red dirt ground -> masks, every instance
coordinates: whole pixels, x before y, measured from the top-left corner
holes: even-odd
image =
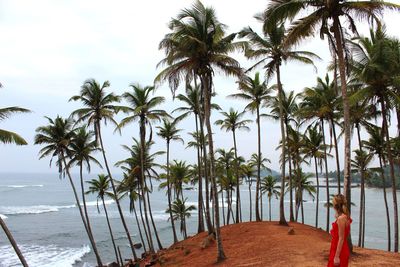
[[[158,262],[154,266],[194,267],[211,266],[225,267],[266,266],[326,266],[330,247],[330,235],[324,231],[309,226],[296,223],[290,223],[290,227],[294,229],[294,235],[288,235],[289,227],[279,226],[277,222],[250,222],[226,226],[221,228],[223,244],[227,259],[220,263],[216,264],[216,243],[212,242],[209,247],[202,249],[201,247],[203,242],[207,236],[207,233],[202,233],[198,235],[191,237],[172,246],[168,249],[158,253]],[[355,247],[354,253],[351,257],[350,266],[400,266],[400,254],[392,253],[378,250],[366,249]],[[145,266],[145,260],[140,265]]]

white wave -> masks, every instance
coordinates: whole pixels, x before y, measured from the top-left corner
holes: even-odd
[[[88,201],[90,202],[86,202],[86,206],[95,206],[97,205],[97,201]],[[108,205],[112,204],[116,201],[112,200],[105,200],[105,204]],[[99,202],[99,205],[103,203]],[[83,205],[82,203],[81,205]]]
[[[55,245],[41,246],[37,245],[21,245],[20,248],[26,259],[30,267],[71,267],[76,263],[81,261],[84,256],[90,252],[90,248],[88,246],[84,246],[79,248],[65,248],[59,247]],[[10,246],[0,246],[0,266],[15,267],[21,265],[15,253]]]
[[[57,212],[61,209],[66,209],[75,207],[75,205],[58,206],[42,205],[37,205],[35,206],[0,206],[0,211],[2,214],[9,215],[31,214],[37,214],[53,212]]]
[[[3,220],[8,218],[8,217],[2,214],[0,214],[0,218],[3,219]]]
[[[0,185],[0,187],[13,188],[20,188],[35,187],[44,187],[44,185],[40,184],[36,185]]]

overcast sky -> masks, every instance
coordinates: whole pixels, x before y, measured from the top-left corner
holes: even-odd
[[[0,31],[1,35],[0,64],[0,80],[4,87],[0,91],[0,107],[19,106],[31,109],[34,113],[17,115],[6,121],[1,122],[0,128],[14,131],[20,134],[30,143],[26,146],[0,145],[0,172],[56,172],[55,168],[49,169],[49,159],[37,160],[40,147],[32,145],[36,127],[46,124],[45,116],[54,117],[58,114],[67,117],[80,104],[67,102],[71,96],[79,93],[80,87],[86,78],[93,78],[100,82],[108,79],[111,83],[110,91],[120,94],[127,90],[130,83],[137,82],[143,85],[151,85],[155,77],[161,69],[156,68],[157,63],[164,57],[163,52],[158,50],[158,43],[168,31],[167,24],[182,8],[189,7],[194,1],[170,0],[123,1],[77,0],[40,0],[34,1],[0,0]],[[326,65],[330,58],[327,44],[316,37],[301,44],[299,49],[312,51],[323,59],[317,63],[318,73],[311,67],[293,64],[283,66],[282,77],[285,90],[294,90],[299,93],[305,86],[314,86],[317,75],[324,76],[326,72]],[[252,16],[263,10],[269,2],[264,0],[232,1],[226,0],[208,0],[203,3],[214,7],[221,22],[229,26],[228,32],[236,32],[248,25],[259,32],[260,26]],[[114,134],[112,128],[105,129],[104,136],[108,159],[113,163],[128,156],[121,148],[121,144],[130,144],[132,136],[138,137],[138,124],[132,124],[123,130],[122,135]],[[262,121],[262,153],[272,160],[271,166],[275,171],[279,169],[279,153],[276,149],[280,138],[279,124],[271,121]],[[244,107],[244,102],[225,98],[238,89],[235,80],[216,74],[215,85],[218,95],[214,100],[226,111],[230,106],[241,111]],[[253,122],[251,132],[238,132],[238,153],[246,158],[256,151],[256,128]],[[192,163],[195,159],[195,152],[179,143],[172,145],[172,159],[183,159]],[[400,37],[398,29],[400,15],[392,13],[385,13],[384,17],[389,35]],[[232,146],[231,133],[222,132],[215,126],[215,146],[228,149]],[[166,103],[161,107],[170,112],[181,103],[173,101],[168,86],[164,85],[159,88],[157,94],[166,96]],[[189,119],[179,125],[183,130],[182,136],[187,139],[186,133],[194,130],[194,123]],[[155,137],[156,144],[153,150],[164,150],[165,145],[163,141]],[[236,55],[243,67],[249,67],[251,63],[241,55]],[[364,22],[360,27],[361,32],[367,33],[367,28]],[[343,158],[343,149],[341,145],[339,157]],[[165,161],[165,157],[159,157],[160,164]],[[214,113],[213,120],[218,119],[219,115]],[[255,119],[250,113],[247,118]]]

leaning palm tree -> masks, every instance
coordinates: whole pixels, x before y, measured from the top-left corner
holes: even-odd
[[[242,70],[238,62],[233,58],[228,55],[238,47],[233,41],[236,34],[225,35],[226,26],[219,21],[213,8],[205,7],[200,1],[196,1],[191,8],[184,9],[179,13],[177,17],[172,19],[169,25],[171,32],[166,34],[159,47],[166,50],[166,58],[159,63],[168,65],[156,78],[156,82],[162,82],[168,80],[173,92],[177,89],[181,80],[185,80],[187,84],[194,80],[195,87],[199,78],[201,91],[202,107],[203,111],[200,116],[204,117],[203,121],[207,129],[210,164],[209,171],[213,189],[213,199],[215,223],[215,230],[218,256],[216,261],[223,261],[226,257],[223,248],[220,235],[218,197],[216,188],[215,169],[214,147],[211,123],[210,119],[211,111],[211,104],[214,74],[218,71],[227,75],[236,76],[242,76]]]
[[[22,137],[15,133],[0,128],[0,143],[7,144],[26,145],[27,143]],[[16,242],[4,221],[0,216],[0,224],[2,228],[10,242],[17,255],[20,260],[21,264],[25,267],[29,266],[28,265]],[[0,122],[15,113],[24,113],[31,112],[27,109],[16,107],[9,107],[5,108],[0,108]],[[1,89],[1,83],[0,86]]]
[[[79,170],[81,190],[82,202],[83,204],[85,217],[87,225],[88,231],[92,237],[94,242],[94,238],[87,209],[84,185],[83,170],[85,164],[89,173],[91,169],[91,163],[93,163],[100,167],[102,166],[92,154],[100,150],[97,146],[96,141],[92,139],[94,134],[91,132],[86,131],[86,127],[81,127],[75,131],[75,133],[69,145],[69,153],[70,155],[67,168],[69,169],[75,165],[79,166]],[[96,246],[96,243],[93,244]]]
[[[71,97],[70,101],[78,101],[82,103],[83,107],[76,110],[71,113],[72,117],[77,118],[76,123],[85,123],[89,126],[93,127],[96,141],[100,145],[104,162],[108,176],[110,177],[110,181],[113,193],[117,195],[116,187],[109,166],[102,137],[101,126],[102,128],[102,121],[104,124],[111,123],[117,126],[117,123],[114,119],[114,115],[121,107],[116,105],[121,99],[113,93],[107,93],[106,90],[111,84],[106,80],[102,85],[93,79],[87,79],[81,87],[80,94]],[[118,210],[132,253],[136,262],[137,258],[132,239],[127,226],[120,203],[118,198],[116,198],[116,203]]]
[[[75,134],[71,120],[57,116],[54,120],[50,118],[46,117],[49,124],[44,126],[41,126],[36,129],[35,144],[44,146],[39,152],[39,160],[49,156],[51,157],[50,164],[52,164],[53,158],[56,158],[56,164],[61,179],[62,175],[66,174],[69,180],[79,212],[90,242],[96,257],[97,262],[99,266],[102,266],[102,262],[93,238],[90,232],[83,212],[75,185],[73,181],[67,161],[72,155],[70,151],[70,144]]]
[[[277,199],[280,194],[280,190],[279,192],[280,187],[277,183],[276,179],[271,175],[268,175],[261,180],[261,193],[264,194],[266,193],[268,198],[269,212],[269,221],[271,221],[271,200],[274,195]]]
[[[187,199],[182,200],[178,198],[172,203],[170,211],[169,209],[165,212],[169,213],[173,213],[173,219],[175,220],[179,220],[180,222],[180,228],[181,232],[183,235],[184,239],[187,239],[186,220],[186,218],[190,218],[191,214],[190,212],[196,209],[194,205],[187,206],[185,205]]]
[[[232,108],[227,112],[220,112],[224,118],[216,121],[215,124],[220,126],[221,128],[232,132],[234,148],[235,158],[235,164],[236,186],[236,223],[239,223],[241,220],[239,213],[241,208],[240,197],[240,183],[239,181],[240,177],[239,173],[239,169],[236,138],[236,130],[245,130],[249,131],[251,129],[246,125],[253,121],[246,119],[242,119],[246,111],[240,112],[236,111]]]
[[[151,142],[152,136],[152,123],[160,121],[161,119],[169,116],[166,111],[156,108],[165,101],[165,98],[160,96],[151,97],[155,90],[155,87],[151,86],[147,86],[143,87],[139,84],[131,84],[132,91],[127,91],[121,96],[128,102],[129,106],[124,107],[123,111],[129,115],[122,120],[116,129],[120,129],[133,122],[138,121],[139,123],[140,144],[141,162],[139,167],[141,172],[141,188],[143,196],[145,195],[146,185],[145,153],[146,149],[146,143]],[[148,209],[150,209],[150,203],[144,198],[143,205],[144,205],[146,225],[147,225],[149,236],[151,236],[151,231],[148,217]],[[156,237],[159,249],[163,249],[154,223],[152,223],[154,232]],[[150,133],[149,140],[146,142],[146,127],[150,128]],[[151,241],[150,244],[150,249],[153,253],[154,249]],[[149,212],[151,220],[153,221],[151,212]]]
[[[351,179],[350,175],[351,171],[351,141],[350,108],[349,102],[347,94],[346,63],[347,58],[344,37],[345,31],[342,23],[345,19],[350,29],[353,33],[357,34],[357,29],[355,24],[354,17],[360,20],[372,19],[376,19],[384,9],[391,9],[400,10],[400,6],[382,1],[349,1],[335,0],[331,1],[319,0],[272,0],[266,9],[265,14],[268,20],[265,26],[272,29],[279,22],[298,18],[293,24],[286,37],[285,46],[298,43],[302,40],[318,32],[321,38],[327,37],[333,56],[338,58],[341,93],[343,102],[344,130],[344,143],[345,151],[344,160],[345,164],[344,169],[344,190],[348,203],[349,211],[351,207]],[[299,18],[300,13],[303,17]]]
[[[166,140],[167,152],[166,150],[167,156],[167,160],[166,164],[167,175],[166,180],[167,178],[167,187],[168,207],[169,211],[171,211],[171,199],[170,176],[170,145],[171,141],[180,141],[184,143],[183,139],[179,136],[179,131],[180,133],[181,129],[176,128],[177,121],[172,122],[166,119],[163,119],[163,124],[162,126],[158,126],[159,131],[157,134],[162,138]],[[170,219],[173,233],[174,243],[178,241],[175,228],[172,212],[170,212]],[[200,206],[199,204],[199,208],[200,210]],[[202,219],[202,215],[201,213],[201,217]],[[200,221],[199,224],[200,226]]]
[[[248,103],[244,109],[256,114],[256,118],[258,138],[258,158],[261,158],[261,125],[260,118],[261,114],[260,111],[264,102],[268,100],[270,96],[271,90],[267,85],[267,81],[261,81],[259,72],[257,72],[254,77],[254,79],[249,76],[247,76],[240,81],[239,82],[239,86],[240,92],[229,96],[231,97],[247,101]],[[261,162],[257,162],[257,176],[256,185],[255,208],[255,213],[256,221],[261,221],[259,202],[260,189],[261,171]]]
[[[266,71],[266,76],[268,80],[276,73],[277,93],[279,101],[279,109],[280,125],[282,144],[286,143],[285,137],[286,135],[284,119],[283,98],[283,89],[280,72],[282,63],[289,61],[295,61],[307,64],[313,64],[312,58],[313,59],[319,58],[314,53],[305,51],[295,51],[291,49],[292,47],[284,44],[286,33],[284,23],[279,23],[269,27],[263,27],[263,37],[254,32],[251,28],[246,28],[240,32],[240,36],[249,38],[250,46],[245,48],[245,53],[246,57],[257,60],[257,63],[250,69],[261,65]],[[286,226],[287,224],[284,214],[284,179],[286,174],[285,169],[285,161],[283,161],[281,165],[281,184],[282,192],[280,200],[280,218],[279,223]],[[258,21],[264,24],[266,24],[269,18],[264,14],[260,14],[255,16]],[[286,147],[284,144],[281,148],[282,158],[285,158],[286,151]]]
[[[110,222],[105,202],[105,197],[110,195],[110,192],[107,191],[110,189],[110,183],[109,178],[108,176],[103,174],[99,174],[97,178],[98,179],[93,179],[87,182],[89,185],[88,191],[86,191],[86,194],[97,194],[97,207],[99,214],[100,212],[99,205],[98,201],[101,200],[102,204],[106,217],[108,227],[116,259],[116,262],[120,265],[122,264],[119,260],[116,244],[115,245],[115,240]]]

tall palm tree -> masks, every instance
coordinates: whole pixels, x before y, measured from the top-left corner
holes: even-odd
[[[247,101],[248,103],[244,109],[256,114],[257,131],[258,145],[258,158],[261,158],[261,125],[260,118],[261,114],[260,111],[264,102],[268,100],[270,96],[271,90],[267,85],[267,81],[261,81],[258,71],[253,78],[249,76],[244,77],[239,83],[239,88],[241,92],[231,95],[231,97]],[[259,202],[261,173],[261,162],[257,162],[257,167],[256,193],[255,200],[255,213],[256,221],[261,221]]]
[[[273,28],[278,23],[287,20],[297,19],[293,24],[286,37],[285,46],[298,43],[302,40],[318,32],[321,38],[327,37],[333,56],[338,59],[341,91],[343,104],[344,130],[344,160],[345,164],[344,169],[344,190],[348,203],[348,209],[351,210],[351,179],[350,175],[351,171],[351,141],[350,108],[347,92],[346,65],[346,52],[344,36],[343,20],[345,20],[350,30],[357,35],[357,29],[355,24],[354,17],[360,20],[365,20],[371,18],[375,20],[384,9],[391,9],[400,10],[400,6],[382,1],[348,1],[334,0],[330,1],[320,0],[272,0],[266,9],[265,14],[268,19],[266,27]]]
[[[84,165],[86,165],[87,171],[90,172],[91,168],[91,162],[101,167],[101,164],[94,158],[92,154],[100,150],[97,146],[96,140],[93,140],[94,133],[86,131],[86,127],[81,127],[75,131],[75,133],[69,145],[69,149],[70,157],[67,168],[69,169],[75,165],[79,166],[80,181],[81,189],[82,202],[83,204],[85,217],[87,225],[88,231],[92,237],[93,241],[95,240],[93,234],[87,209],[84,184],[83,169]],[[97,250],[96,242],[94,242],[96,249]]]
[[[170,176],[170,142],[173,141],[180,141],[184,143],[183,139],[179,136],[179,131],[180,133],[181,129],[176,128],[177,121],[172,122],[166,119],[163,119],[163,125],[161,126],[157,126],[157,129],[159,129],[158,135],[162,138],[166,140],[167,152],[167,160],[166,164],[167,174],[167,189],[168,203],[168,207],[169,211],[173,211],[171,209],[171,199]],[[172,212],[170,212],[170,219],[173,233],[174,243],[178,241],[175,228],[174,221],[172,217]],[[200,210],[200,206],[199,204],[199,208]],[[200,226],[200,221],[199,224]]]
[[[395,105],[400,105],[399,97],[396,92],[391,90],[393,82],[393,74],[397,74],[396,64],[392,64],[395,60],[392,53],[391,47],[391,43],[386,37],[385,29],[378,25],[377,30],[370,29],[370,38],[366,37],[359,37],[352,44],[353,51],[355,54],[352,64],[352,70],[357,76],[364,86],[358,91],[354,97],[356,100],[364,99],[373,104],[380,106],[380,110],[382,117],[382,136],[386,146],[386,150],[392,184],[392,191],[394,215],[394,251],[398,253],[399,235],[399,230],[398,211],[396,182],[394,166],[394,162],[389,134],[390,109]]]
[[[265,176],[261,181],[261,193],[264,194],[266,193],[268,198],[269,212],[269,221],[271,221],[271,200],[274,195],[277,199],[280,194],[280,187],[277,183],[276,179],[271,175],[267,175],[269,176]]]
[[[179,197],[172,203],[171,208],[171,210],[167,210],[166,212],[168,213],[172,213],[173,215],[173,219],[175,220],[179,220],[181,224],[180,225],[180,230],[184,237],[184,239],[187,239],[186,220],[186,218],[190,218],[191,214],[190,212],[196,209],[194,205],[186,206],[185,204],[187,199],[183,200],[182,201]]]
[[[194,113],[196,129],[196,135],[204,137],[204,124],[202,119],[205,116],[200,114],[204,108],[201,105],[201,90],[199,85],[194,86],[186,85],[186,93],[177,95],[176,98],[186,105],[178,108],[173,111],[183,113],[176,120],[180,120],[184,118]],[[210,235],[214,231],[211,220],[209,203],[210,203],[209,181],[207,159],[207,152],[205,138],[196,138],[196,143],[195,147],[197,151],[197,163],[200,168],[198,168],[199,175],[197,176],[202,177],[202,170],[201,166],[204,166],[203,174],[205,182],[205,214],[208,231]],[[202,205],[199,204],[203,201],[203,180],[199,178],[198,191],[198,198],[199,206],[198,204],[199,224],[198,231],[204,231],[204,225],[202,225]],[[216,109],[220,109],[218,105],[211,103],[211,108]]]
[[[110,183],[108,175],[100,174],[97,177],[97,179],[93,179],[87,182],[89,185],[89,187],[85,194],[97,194],[97,207],[99,214],[100,212],[99,205],[98,201],[101,200],[102,204],[106,217],[108,227],[116,259],[116,262],[120,265],[123,263],[120,263],[116,246],[115,240],[110,222],[105,202],[105,197],[110,195],[111,194],[107,191],[110,189]]]
[[[232,108],[230,108],[229,112],[221,112],[224,119],[218,120],[214,123],[222,128],[221,129],[232,132],[234,148],[235,158],[235,164],[236,186],[236,223],[239,223],[241,220],[239,213],[241,208],[240,195],[240,183],[239,166],[237,150],[236,134],[236,130],[245,130],[249,131],[251,129],[246,125],[253,121],[241,118],[245,115],[245,111],[241,112],[236,111]]]
[[[156,78],[156,82],[162,82],[168,80],[173,92],[177,89],[181,80],[185,80],[188,84],[193,79],[196,87],[198,78],[200,81],[203,112],[200,116],[204,117],[203,121],[206,127],[208,136],[208,143],[210,162],[210,177],[213,189],[213,199],[215,223],[215,230],[218,256],[216,261],[223,261],[226,257],[223,248],[220,234],[219,217],[218,196],[216,188],[215,169],[214,147],[211,123],[210,119],[211,113],[211,104],[214,74],[218,71],[227,75],[234,76],[242,76],[242,70],[238,62],[228,54],[240,47],[233,43],[236,34],[225,35],[226,26],[219,21],[213,8],[205,7],[200,1],[196,1],[191,8],[184,9],[179,13],[177,17],[172,19],[169,25],[171,32],[167,34],[161,42],[159,48],[166,50],[166,58],[159,63],[168,65]]]
[[[244,37],[248,37],[250,42],[251,46],[246,48],[245,54],[248,58],[257,60],[257,62],[252,68],[262,65],[262,66],[266,71],[266,76],[269,80],[276,73],[277,93],[280,105],[279,106],[279,113],[282,144],[286,143],[286,135],[284,119],[284,112],[282,103],[283,89],[281,78],[281,64],[288,61],[295,61],[307,64],[313,64],[312,58],[313,59],[319,58],[314,53],[305,51],[295,51],[291,49],[292,47],[284,44],[284,40],[286,33],[284,23],[280,23],[269,27],[263,26],[263,37],[254,32],[251,28],[246,28],[239,34]],[[284,214],[284,179],[286,174],[285,167],[285,161],[283,161],[281,167],[281,187],[282,192],[280,200],[280,224],[287,225],[287,224]],[[269,18],[264,13],[254,16],[257,20],[265,25]],[[284,144],[281,148],[282,158],[285,158],[286,151],[286,147]]]
[[[151,141],[152,135],[152,123],[159,121],[164,117],[168,117],[168,114],[163,110],[155,109],[166,100],[164,97],[159,96],[151,97],[155,90],[155,87],[151,86],[147,86],[143,87],[138,84],[131,84],[132,91],[125,92],[122,97],[128,102],[129,106],[124,107],[123,111],[129,115],[120,122],[118,128],[120,129],[135,121],[139,121],[139,127],[141,150],[140,148],[141,156],[141,162],[140,169],[142,178],[141,179],[141,186],[142,194],[145,195],[145,187],[146,179],[144,161],[145,157],[144,157],[146,142],[146,127],[149,127],[150,131],[149,141]],[[143,201],[145,213],[145,218],[148,232],[151,237],[151,231],[149,221],[147,214],[150,204],[149,202],[148,204],[145,197]],[[153,226],[159,249],[163,249],[154,223]],[[154,249],[151,241],[150,244],[150,249],[153,253]],[[151,219],[153,214],[149,213]]]
[[[0,143],[7,144],[26,145],[27,143],[22,137],[15,133],[0,128]],[[25,259],[16,242],[4,221],[0,216],[0,224],[7,237],[18,257],[21,263],[25,267],[29,266],[28,265]],[[16,107],[9,107],[5,108],[0,108],[0,122],[6,119],[10,116],[15,113],[26,113],[31,112],[27,109]],[[0,89],[2,86],[0,83]]]
[[[291,123],[297,123],[295,116],[297,114],[298,108],[297,100],[298,94],[294,94],[294,91],[290,91],[289,94],[285,93],[285,90],[282,90],[282,96],[281,98],[283,110],[283,116],[285,127],[286,132],[286,136],[288,136],[288,130]],[[261,115],[273,119],[280,122],[280,108],[281,104],[278,98],[271,98],[267,103],[267,107],[271,108],[270,113]],[[292,166],[291,153],[287,153],[288,160],[289,174],[288,172],[289,180],[290,202],[289,213],[290,221],[294,221],[293,205],[292,174]]]
[[[189,183],[191,175],[190,166],[184,161],[180,161],[174,160],[170,167],[170,182],[171,186],[174,191],[174,195],[176,199],[180,198],[183,201],[185,198],[183,194],[183,185]]]
[[[86,123],[88,126],[93,127],[96,141],[100,145],[104,162],[114,195],[117,195],[117,192],[113,177],[109,166],[103,141],[101,128],[103,122],[104,124],[111,123],[117,126],[117,123],[114,119],[115,113],[119,111],[121,107],[116,105],[121,99],[113,93],[107,93],[106,90],[110,85],[109,81],[105,81],[102,85],[93,79],[87,79],[81,87],[80,94],[70,98],[70,101],[79,101],[84,106],[70,113],[72,117],[77,118],[76,123]],[[121,220],[135,261],[138,259],[135,252],[132,239],[127,226],[120,203],[118,198],[116,198],[116,203]]]
[[[124,181],[121,183],[125,192],[126,189],[139,191],[139,201],[142,201],[144,208],[146,202],[146,209],[143,218],[150,217],[150,220],[142,220],[148,242],[150,252],[154,251],[154,248],[150,228],[150,221],[152,225],[157,242],[160,243],[153,216],[152,217],[151,205],[149,196],[153,189],[151,179],[158,178],[159,176],[156,168],[162,168],[159,164],[155,163],[155,158],[160,155],[164,155],[164,151],[158,151],[151,153],[151,148],[155,143],[152,141],[147,141],[143,152],[141,151],[142,147],[141,143],[137,139],[133,138],[133,145],[130,147],[126,145],[121,146],[130,154],[128,158],[117,162],[115,165],[121,167],[124,172],[128,174],[128,181]],[[135,197],[136,193],[130,191],[130,198]],[[138,181],[137,188],[136,190],[136,181]],[[143,171],[147,175],[143,176]],[[148,187],[148,179],[150,183]],[[124,185],[124,182],[128,183]],[[130,180],[136,178],[132,181]],[[132,206],[133,202],[131,202]]]
[[[90,232],[83,212],[75,185],[71,176],[67,159],[71,157],[70,144],[75,134],[71,120],[57,116],[54,120],[50,118],[46,117],[48,121],[48,125],[38,127],[36,130],[36,134],[34,140],[35,144],[44,146],[39,152],[39,160],[49,156],[51,157],[50,164],[52,164],[53,158],[57,158],[56,163],[60,177],[66,174],[69,180],[79,212],[90,242],[96,257],[97,262],[99,266],[102,266],[102,262],[93,238]]]
[[[318,125],[316,124],[313,126],[308,128],[306,134],[303,136],[304,140],[304,146],[302,150],[306,157],[310,158],[310,161],[314,161],[315,172],[316,182],[316,208],[315,227],[318,228],[319,206],[319,181],[318,166],[322,166],[322,160],[324,157],[324,153],[323,136],[319,129]]]
[[[381,132],[382,132],[381,128],[373,125],[369,125],[366,129],[369,135],[369,139],[362,142],[364,147],[368,150],[373,153],[378,157],[379,163],[379,168],[378,172],[379,172],[382,180],[385,208],[386,213],[388,246],[388,251],[391,251],[391,235],[390,216],[388,204],[387,200],[386,187],[386,182],[385,178],[384,167],[386,167],[386,147],[384,139]]]
[[[358,247],[364,247],[365,222],[365,187],[364,189],[365,179],[370,178],[371,172],[368,167],[373,160],[374,154],[368,154],[363,150],[355,150],[355,157],[352,163],[353,171],[360,173],[361,177],[361,189],[360,200],[359,223],[359,234]]]

